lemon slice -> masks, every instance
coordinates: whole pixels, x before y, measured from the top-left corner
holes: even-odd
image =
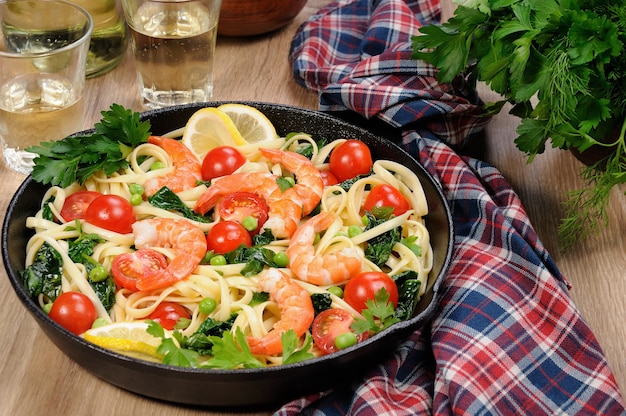
[[[147,333],[148,323],[136,321],[134,322],[124,322],[114,323],[90,329],[84,333],[84,339],[101,347],[126,355],[136,358],[157,362],[161,362],[162,356],[156,351],[162,340]]]
[[[232,103],[222,105],[217,108],[229,116],[246,142],[251,143],[258,143],[273,140],[277,138],[277,134],[275,128],[271,122],[261,111],[254,107],[247,105]]]
[[[246,145],[247,143],[230,117],[222,111],[213,107],[207,107],[197,111],[189,118],[183,132],[182,141],[201,161],[210,149],[223,145],[234,146]]]

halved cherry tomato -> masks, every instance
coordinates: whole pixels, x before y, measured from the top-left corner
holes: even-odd
[[[190,312],[180,304],[172,302],[161,302],[155,309],[146,319],[154,320],[160,324],[165,329],[172,330],[180,318],[190,319],[191,317]]]
[[[207,236],[207,248],[217,254],[224,254],[234,250],[242,244],[249,247],[252,245],[252,239],[250,233],[239,223],[232,221],[220,221],[212,227]]]
[[[328,170],[320,170],[320,172],[324,186],[330,186],[338,184],[339,182],[336,176]]]
[[[132,206],[128,200],[120,196],[112,194],[106,194],[96,198],[91,202],[87,208],[84,219],[89,223],[108,230],[120,233],[128,233],[132,232],[132,224],[137,220]]]
[[[398,290],[395,282],[387,273],[371,271],[369,272],[361,272],[351,278],[346,285],[344,289],[344,300],[357,311],[361,311],[367,308],[366,303],[368,299],[374,299],[376,293],[383,287],[389,294],[389,301],[393,303],[395,308],[398,302]]]
[[[93,191],[78,191],[66,197],[62,208],[60,214],[65,221],[69,222],[75,219],[84,219],[87,208],[92,201],[102,195],[101,193]]]
[[[353,178],[361,174],[367,174],[371,169],[373,165],[371,153],[367,145],[363,142],[359,140],[347,140],[338,146],[331,152],[329,160],[329,169],[340,182]]]
[[[220,146],[210,150],[206,155],[203,160],[201,171],[203,180],[207,181],[222,176],[231,174],[246,162],[246,158],[235,148],[228,146]]]
[[[312,335],[314,343],[323,353],[328,354],[335,352],[339,350],[335,343],[337,336],[351,331],[350,326],[355,319],[347,310],[338,308],[331,308],[323,311],[316,316],[312,325]],[[357,342],[361,342],[368,337],[368,333],[356,334]]]
[[[77,335],[82,334],[90,328],[97,317],[97,312],[93,303],[90,298],[80,292],[69,291],[61,294],[57,298],[53,303],[49,313],[49,317],[56,322],[69,331]]]
[[[393,214],[397,216],[401,215],[411,208],[410,204],[404,195],[399,190],[392,186],[387,184],[380,184],[373,187],[367,197],[364,204],[363,209],[371,212],[374,207],[389,207],[393,208]]]
[[[137,291],[137,280],[144,276],[150,275],[158,271],[167,267],[167,261],[164,255],[152,249],[141,249],[134,252],[117,255],[113,260],[111,273],[112,273],[114,280],[117,285],[132,291]]]
[[[256,229],[250,232],[254,235],[257,233],[268,218],[268,214],[269,208],[263,199],[253,193],[247,192],[237,192],[226,195],[219,204],[219,214],[222,219],[226,221],[233,221],[241,224],[244,218],[251,216],[257,219],[258,225]]]

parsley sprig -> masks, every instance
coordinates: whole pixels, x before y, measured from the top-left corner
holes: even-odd
[[[31,146],[25,150],[39,155],[34,160],[34,166],[32,174],[33,179],[41,183],[66,187],[77,181],[82,184],[95,173],[101,171],[108,175],[128,166],[126,158],[132,149],[142,143],[146,142],[150,134],[150,123],[146,121],[140,121],[140,115],[118,104],[112,104],[109,111],[103,111],[101,121],[95,125],[94,134],[70,136],[60,140],[41,143],[37,146]]]
[[[529,164],[537,154],[543,153],[549,141],[554,148],[573,149],[583,152],[593,146],[612,147],[612,156],[582,173],[591,188],[573,192],[566,204],[567,212],[558,234],[566,246],[588,234],[582,230],[588,226],[592,231],[598,222],[596,218],[605,218],[604,212],[610,188],[626,181],[626,150],[623,131],[626,109],[626,0],[574,1],[544,0],[458,0],[454,16],[441,25],[433,24],[420,28],[421,35],[413,37],[414,57],[426,61],[440,70],[438,75],[441,82],[450,82],[462,74],[474,88],[477,81],[483,81],[494,91],[504,97],[503,101],[485,105],[485,116],[499,112],[505,102],[513,104],[511,113],[521,118],[515,145],[527,154]]]

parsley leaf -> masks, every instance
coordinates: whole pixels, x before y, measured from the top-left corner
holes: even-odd
[[[57,141],[43,142],[36,146],[31,146],[25,150],[39,155],[34,159],[32,176],[34,180],[44,184],[66,187],[77,181],[81,185],[95,173],[101,171],[108,175],[128,166],[126,158],[132,149],[138,145],[147,141],[150,134],[150,123],[139,119],[139,113],[129,110],[118,104],[112,104],[109,111],[103,111],[101,121],[95,125],[94,134],[70,136]]]
[[[377,333],[390,326],[400,321],[400,319],[394,315],[394,307],[393,303],[389,301],[390,295],[386,289],[382,288],[375,293],[374,298],[366,300],[366,309],[362,310],[363,319],[355,319],[350,327],[356,334],[367,332]]]

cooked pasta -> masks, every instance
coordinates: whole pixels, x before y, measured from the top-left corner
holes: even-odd
[[[244,277],[241,272],[244,264],[211,265],[200,263],[189,276],[164,287],[143,291],[134,291],[121,287],[116,290],[114,306],[108,311],[99,300],[90,285],[85,266],[73,262],[68,255],[68,241],[79,237],[81,232],[96,234],[103,240],[94,247],[93,259],[109,272],[116,256],[136,251],[134,235],[112,232],[83,221],[79,230],[71,223],[60,223],[44,219],[43,209],[27,220],[27,226],[35,231],[27,246],[26,267],[32,263],[40,247],[45,241],[61,253],[63,262],[62,291],[81,291],[94,301],[99,317],[109,322],[145,320],[161,302],[173,302],[184,306],[191,314],[190,324],[181,331],[186,335],[192,335],[207,317],[198,306],[203,298],[215,299],[217,306],[209,316],[216,321],[225,321],[237,313],[233,326],[252,338],[261,338],[267,335],[281,319],[281,306],[273,298],[256,304],[251,302],[259,288],[259,276]],[[360,271],[382,271],[393,276],[408,270],[415,272],[421,284],[419,296],[427,289],[426,281],[432,266],[432,250],[423,217],[429,212],[425,197],[418,177],[409,168],[388,160],[374,161],[372,173],[359,179],[347,190],[338,185],[324,187],[319,204],[319,211],[331,213],[334,219],[312,248],[315,258],[347,250],[363,258]],[[62,219],[61,210],[68,196],[80,190],[119,195],[126,199],[131,197],[130,185],[143,184],[149,179],[176,171],[175,160],[160,147],[152,143],[146,143],[135,148],[128,156],[129,167],[108,177],[99,172],[80,186],[76,183],[67,188],[51,187],[43,198],[50,209],[55,218]],[[312,164],[318,169],[327,171],[329,154],[345,140],[335,140],[321,147],[308,134],[298,134],[269,143],[252,144],[238,149],[248,160],[237,172],[263,172],[281,177],[295,177],[293,182],[298,183],[299,177],[290,172],[280,163],[272,163],[258,150],[261,145],[286,151],[296,151],[306,146],[312,146]],[[349,236],[349,226],[363,227],[363,203],[372,188],[380,184],[388,184],[399,190],[409,202],[409,210],[357,235]],[[401,242],[396,243],[386,263],[378,266],[365,258],[364,251],[370,239],[400,226],[402,238],[411,237],[420,250],[413,250]],[[138,221],[154,218],[183,219],[179,212],[155,207],[145,199],[133,208]],[[186,206],[193,209],[209,187],[202,183],[176,193]],[[330,286],[343,286],[345,281],[319,285],[295,279],[308,294],[327,293]],[[220,218],[216,209],[207,213],[207,223],[186,219],[206,234]],[[293,241],[288,237],[277,239],[265,246],[276,253],[287,253]],[[330,293],[333,307],[345,309],[355,316],[361,315],[340,297]],[[164,255],[169,263],[181,255],[176,248],[165,246],[153,248]],[[280,358],[267,356],[265,360],[270,364],[280,364]],[[289,267],[279,269],[292,279],[296,277]],[[42,307],[51,300],[42,295],[37,299]],[[162,169],[150,170],[156,161],[164,164]],[[309,213],[303,222],[314,215]]]

